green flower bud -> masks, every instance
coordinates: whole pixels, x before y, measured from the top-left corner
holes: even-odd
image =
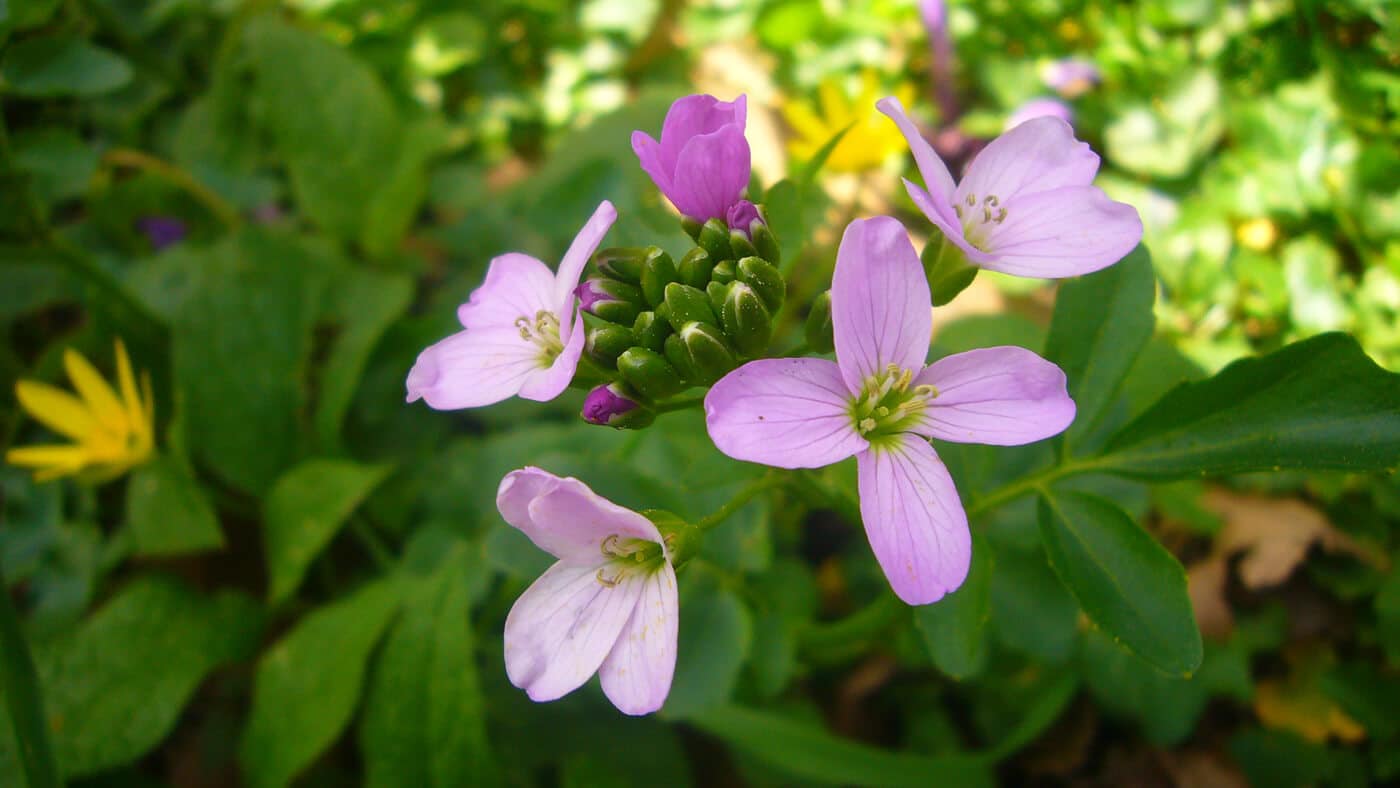
[[[642,265],[640,284],[646,303],[654,308],[664,300],[666,286],[677,280],[678,273],[672,258],[663,250],[657,247],[649,247]]]
[[[779,264],[781,257],[780,247],[776,238],[766,223],[754,222],[751,226],[751,239],[758,252],[758,256],[775,265]]]
[[[711,281],[707,286],[705,291],[711,307],[715,314],[720,315],[722,311],[724,302],[728,294],[730,288],[734,283],[727,283],[723,284]]]
[[[705,293],[693,287],[674,282],[666,286],[664,302],[670,313],[670,320],[673,327],[678,331],[688,324],[694,322],[716,324],[718,320]]]
[[[921,253],[921,261],[930,286],[932,302],[933,306],[943,306],[950,302],[961,292],[972,284],[980,268],[967,262],[965,254],[954,244],[944,239],[930,239]]]
[[[593,361],[604,368],[613,369],[620,354],[635,343],[631,329],[611,323],[601,322],[587,329],[584,352]]]
[[[663,356],[653,351],[639,347],[631,347],[624,351],[617,359],[616,363],[618,371],[626,382],[635,390],[648,399],[654,401],[672,396],[685,388],[678,372]]]
[[[707,252],[703,248],[697,247],[686,254],[678,265],[679,282],[695,288],[702,289],[710,282],[711,274],[714,264]]]
[[[735,261],[723,261],[716,264],[711,273],[711,281],[726,284],[736,280]]]
[[[639,313],[634,323],[632,332],[638,345],[656,352],[662,352],[666,338],[673,334],[672,327],[667,320],[659,316],[658,312],[648,311]]]
[[[594,255],[593,262],[597,270],[605,277],[636,284],[640,282],[643,261],[647,252],[645,248],[631,247],[613,247],[599,251]]]
[[[749,236],[747,232],[737,229],[730,230],[730,245],[735,257],[740,258],[757,255],[758,251]]]
[[[696,220],[687,216],[681,216],[681,225],[683,229],[692,239],[698,243],[699,236],[702,228],[702,224]]]
[[[667,555],[674,569],[679,569],[682,565],[698,554],[703,538],[703,531],[698,527],[683,520],[675,514],[661,510],[642,510],[641,514],[655,524],[665,545]]]
[[[697,374],[696,382],[701,385],[711,385],[735,367],[737,363],[733,353],[725,342],[718,328],[713,325],[699,322],[692,322],[683,327],[679,334]]]
[[[821,353],[828,353],[834,350],[833,328],[831,317],[831,294],[829,290],[817,296],[813,303],[805,324],[805,338],[809,349]]]
[[[721,320],[725,334],[733,343],[741,355],[751,358],[759,357],[766,351],[772,335],[771,315],[759,297],[747,284],[740,282],[730,285],[721,312]]]
[[[695,368],[688,351],[680,336],[674,333],[666,337],[663,348],[664,356],[680,374],[685,381],[693,383],[699,380],[700,374]]]
[[[697,243],[708,252],[711,259],[717,262],[734,258],[729,239],[729,230],[724,221],[718,218],[710,218],[703,226],[698,236]]]
[[[735,268],[738,279],[751,287],[759,296],[772,314],[778,314],[785,298],[786,284],[779,270],[772,264],[758,257],[746,257],[739,261]]]
[[[641,291],[637,286],[613,279],[601,278],[590,278],[577,288],[577,293],[582,311],[610,322],[624,325],[631,324],[641,310],[643,297]]]

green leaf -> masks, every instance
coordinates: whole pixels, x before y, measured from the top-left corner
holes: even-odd
[[[993,775],[977,759],[966,756],[933,757],[886,751],[853,741],[836,737],[814,725],[738,706],[720,706],[690,718],[689,723],[724,741],[737,750],[770,764],[802,780],[827,784],[876,785],[898,788],[902,786],[956,785],[965,788],[994,785]]]
[[[980,268],[968,262],[965,254],[944,236],[940,235],[929,239],[921,253],[920,258],[930,289],[933,306],[938,307],[948,304],[974,281]]]
[[[1050,569],[1042,550],[1028,553],[997,544],[996,568],[991,583],[992,628],[999,642],[1011,649],[1050,664],[1062,663],[1072,655],[1078,633],[1079,606]]]
[[[71,633],[39,645],[35,651],[57,757],[66,778],[87,775],[132,762],[156,746],[173,728],[184,706],[205,676],[218,665],[246,658],[255,647],[261,624],[260,610],[246,597],[232,592],[206,598],[173,581],[148,575],[129,584],[107,605]]]
[[[96,96],[121,88],[131,80],[133,70],[123,58],[78,36],[60,34],[28,38],[12,46],[6,55],[0,75],[4,88],[15,94],[32,97],[75,96]]]
[[[222,548],[224,539],[216,516],[191,472],[170,455],[162,455],[133,471],[127,485],[126,520],[135,554],[145,556],[165,556]]]
[[[1150,256],[1145,247],[1140,245],[1117,264],[1086,276],[1066,281],[1060,286],[1045,348],[1045,357],[1059,366],[1067,375],[1069,392],[1077,407],[1076,419],[1064,436],[1066,446],[1089,433],[1102,417],[1138,356],[1152,336],[1154,324],[1155,277]]]
[[[21,777],[30,788],[49,788],[62,785],[46,722],[38,676],[2,573],[0,573],[0,694],[6,703],[0,709],[0,778],[17,783]],[[18,768],[10,762],[11,758],[19,761]],[[16,745],[18,752],[11,755],[10,750]]]
[[[735,594],[730,591],[708,585],[691,585],[681,604],[685,619],[679,635],[677,664],[673,684],[662,711],[666,717],[685,718],[724,703],[730,698],[751,643],[752,633],[751,614]]]
[[[1104,457],[1094,463],[1116,473],[1149,478],[1163,478],[1276,470],[1284,468],[1364,471],[1394,468],[1400,458],[1400,374],[1386,372],[1365,355],[1353,337],[1332,332],[1298,342],[1266,356],[1236,361],[1205,381],[1179,385],[1109,440]]]
[[[1187,592],[1185,573],[1179,562],[1116,504],[1096,496],[1075,492],[1046,491],[1040,498],[1039,516],[1041,537],[1052,567],[1080,604],[1081,608],[1104,632],[1164,672],[1187,676],[1201,665],[1202,644]]]
[[[277,480],[266,500],[264,535],[269,577],[269,602],[275,605],[288,598],[295,591],[312,561],[331,540],[350,515],[388,474],[390,466],[367,466],[344,460],[312,459],[299,464]]]
[[[13,160],[17,168],[30,174],[35,192],[41,200],[50,203],[81,196],[87,191],[88,185],[97,169],[99,158],[98,151],[72,130],[49,127],[42,127],[15,134],[13,141]]]
[[[369,656],[399,604],[401,587],[392,580],[383,580],[367,586],[340,601],[311,613],[261,658],[257,670],[250,721],[242,741],[240,757],[248,784],[257,788],[286,785],[335,740],[349,722],[359,697]]]
[[[978,534],[974,534],[972,561],[967,580],[957,590],[935,604],[919,606],[914,609],[914,619],[936,667],[954,678],[965,679],[981,672],[987,655],[986,625],[989,617],[991,579],[993,572],[993,559],[987,542]]]
[[[387,637],[368,688],[359,736],[365,761],[367,785],[459,786],[496,784],[500,780],[486,735],[484,705],[478,683],[470,614],[473,590],[469,573],[481,573],[480,559],[470,560],[465,550],[451,552],[436,575],[425,581],[405,602],[403,613]]]

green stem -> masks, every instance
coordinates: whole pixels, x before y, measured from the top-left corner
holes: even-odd
[[[0,574],[0,695],[4,696],[16,742],[23,771],[30,788],[48,788],[62,785],[50,741],[37,674],[16,613],[12,605],[4,578]]]
[[[685,398],[657,404],[654,409],[657,414],[661,414],[688,409],[702,407],[704,402],[704,396]]]
[[[708,530],[718,525],[760,493],[782,483],[779,477],[774,474],[770,473],[751,482],[726,503],[713,513],[696,522],[695,526],[702,531]]]
[[[906,614],[907,607],[891,594],[884,594],[860,610],[833,623],[818,623],[810,625],[798,635],[801,653],[827,664],[839,662],[864,652],[871,641],[885,631],[902,616]]]
[[[1055,465],[1007,484],[975,500],[966,509],[968,516],[975,516],[1003,505],[1023,496],[1034,492],[1057,480],[1098,470],[1102,466],[1092,461],[1080,461]]]
[[[102,157],[104,162],[110,166],[134,169],[149,173],[165,180],[186,192],[203,206],[229,230],[237,229],[242,221],[238,209],[200,182],[185,169],[146,153],[132,149],[118,148],[107,151]]]
[[[380,537],[366,521],[359,517],[352,517],[348,524],[350,532],[361,544],[378,569],[385,571],[392,569],[395,563],[395,557]]]

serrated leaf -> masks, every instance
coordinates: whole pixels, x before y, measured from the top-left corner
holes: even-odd
[[[990,610],[990,594],[993,560],[987,541],[975,533],[969,575],[962,586],[939,602],[914,608],[914,619],[935,666],[948,675],[960,679],[971,677],[980,672],[986,660],[987,626]]]

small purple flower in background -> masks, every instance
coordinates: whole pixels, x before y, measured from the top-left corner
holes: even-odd
[[[660,143],[641,130],[633,132],[632,145],[643,169],[682,215],[701,223],[713,218],[726,219],[728,211],[738,202],[749,183],[751,168],[750,149],[744,134],[746,115],[746,98],[743,94],[732,102],[722,102],[710,95],[693,95],[679,99],[671,105],[663,124]]]
[[[726,219],[727,226],[732,230],[737,230],[750,237],[752,233],[752,222],[764,220],[756,205],[747,200],[741,200],[727,210]]]
[[[602,498],[577,479],[561,478],[537,468],[529,467],[509,473],[501,482],[497,497],[498,509],[507,522],[527,535],[540,548],[560,559],[522,594],[509,612],[504,629],[504,659],[509,680],[536,702],[553,700],[570,693],[598,672],[604,693],[620,711],[634,716],[658,711],[669,693],[677,654],[678,606],[676,579],[667,549],[656,526],[647,518]]]
[[[137,224],[142,233],[147,237],[153,249],[159,251],[181,241],[186,237],[187,229],[183,221],[175,217],[160,215],[152,215],[138,219]]]
[[[719,381],[704,399],[708,430],[717,448],[733,458],[785,468],[816,468],[857,456],[861,515],[873,551],[896,594],[908,604],[930,604],[959,587],[968,573],[971,549],[967,519],[952,480],[928,439],[1016,446],[1054,436],[1072,423],[1076,407],[1067,394],[1065,374],[1055,365],[1020,347],[993,347],[952,355],[925,367],[931,327],[931,291],[904,226],[890,217],[854,221],[844,231],[830,293],[836,362],[815,358],[763,359],[746,364]]]
[[[627,415],[641,406],[620,384],[615,382],[597,386],[587,394],[582,410],[582,418],[592,424],[606,426],[615,426],[623,421]]]
[[[940,120],[943,125],[950,126],[959,116],[953,73],[953,47],[947,24],[947,9],[944,0],[920,0],[919,7],[921,16],[928,35],[931,57],[931,80],[935,89],[935,95],[941,116]]]
[[[545,263],[525,254],[511,253],[492,259],[485,281],[457,311],[464,329],[430,346],[419,355],[406,381],[408,403],[421,399],[436,410],[486,406],[516,395],[540,402],[555,398],[570,384],[584,346],[585,334],[575,291],[585,265],[617,217],[613,205],[604,200],[577,235],[562,259],[556,276]]]
[[[1136,209],[1111,200],[1093,184],[1100,158],[1085,143],[1075,140],[1071,126],[1059,118],[1041,117],[1025,122],[993,140],[974,158],[961,182],[956,185],[946,165],[923,137],[896,98],[888,97],[877,103],[878,109],[898,125],[909,144],[927,190],[904,178],[909,196],[934,225],[964,253],[970,264],[1017,276],[1055,278],[1085,274],[1116,263],[1139,243],[1144,229]]]
[[[1099,82],[1101,77],[1100,70],[1094,62],[1083,58],[1065,58],[1043,64],[1040,69],[1040,75],[1044,84],[1067,98],[1075,98],[1089,91]]]
[[[1073,119],[1073,110],[1065,103],[1057,99],[1045,97],[1039,97],[1028,101],[1019,106],[1008,118],[1004,126],[1004,130],[1008,131],[1030,120],[1040,117],[1053,117],[1072,125]]]

